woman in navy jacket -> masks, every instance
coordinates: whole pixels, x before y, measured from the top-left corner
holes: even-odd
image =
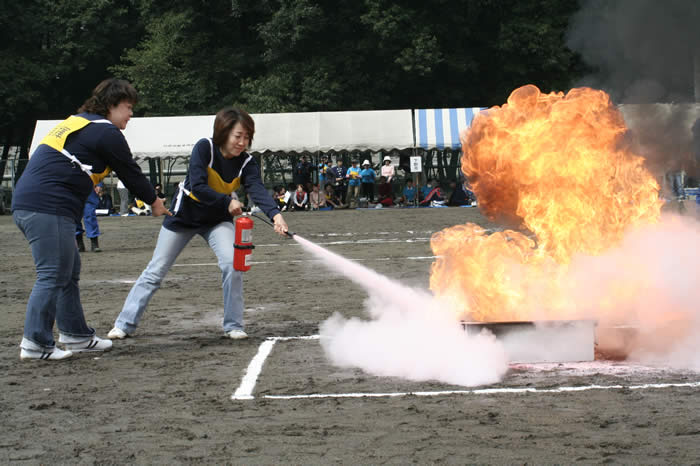
[[[60,360],[71,356],[73,352],[110,350],[112,342],[96,337],[95,330],[86,323],[78,286],[81,264],[76,242],[75,226],[82,219],[84,203],[95,186],[113,169],[127,187],[152,205],[153,215],[169,214],[134,160],[122,132],[132,115],[132,107],[137,99],[136,91],[128,82],[116,79],[107,79],[99,84],[78,112],[57,125],[41,142],[33,154],[14,191],[12,207],[14,220],[29,242],[37,273],[37,278],[28,301],[20,358],[27,359]],[[59,342],[66,345],[67,351],[56,348],[53,335],[54,321],[59,328]]]
[[[239,109],[227,108],[218,112],[214,121],[213,138],[201,138],[193,148],[187,176],[180,186],[173,202],[173,216],[165,219],[151,260],[132,288],[108,337],[114,339],[124,338],[135,331],[148,303],[180,253],[193,237],[198,234],[205,239],[217,257],[222,276],[224,308],[223,330],[229,338],[240,339],[248,337],[243,328],[243,293],[241,272],[233,270],[233,247],[235,230],[232,220],[234,216],[241,214],[243,205],[238,200],[235,192],[242,184],[252,200],[274,223],[274,230],[284,237],[288,228],[275,202],[265,188],[260,177],[260,170],[254,158],[245,151],[252,141],[255,129],[254,122],[248,113]]]

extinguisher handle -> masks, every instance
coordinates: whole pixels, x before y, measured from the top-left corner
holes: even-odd
[[[255,246],[251,244],[247,245],[239,245],[234,243],[234,249],[255,249]]]

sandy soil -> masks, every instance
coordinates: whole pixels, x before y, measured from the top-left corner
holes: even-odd
[[[329,365],[317,341],[279,341],[265,363],[251,400],[231,400],[251,359],[267,336],[316,335],[319,324],[337,310],[361,317],[364,292],[352,283],[332,275],[291,240],[282,240],[258,220],[255,231],[255,265],[245,276],[246,320],[251,338],[243,342],[225,339],[221,330],[222,308],[219,275],[214,256],[202,239],[197,237],[184,252],[151,303],[135,338],[117,342],[113,351],[102,355],[82,355],[61,363],[19,362],[19,351],[26,301],[35,277],[29,247],[9,216],[0,216],[0,346],[2,430],[0,434],[0,461],[4,463],[138,464],[209,463],[355,463],[648,463],[700,463],[700,387],[597,390],[563,393],[482,393],[368,398],[270,399],[264,395],[405,392],[464,389],[436,382],[416,383],[394,378],[381,378]],[[487,224],[474,208],[396,209],[286,214],[291,230],[404,283],[427,288],[430,259],[429,236],[442,228],[470,220]],[[88,320],[102,336],[109,330],[133,282],[149,261],[161,221],[148,217],[100,219],[102,254],[83,253],[81,291]],[[698,382],[700,374],[598,361],[585,367],[562,365],[514,365],[498,387],[554,388],[565,386]]]

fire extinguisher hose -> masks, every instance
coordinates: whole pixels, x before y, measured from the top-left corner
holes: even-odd
[[[251,213],[250,215],[260,220],[274,228],[274,224],[272,223],[267,219],[263,217],[259,216],[254,213]],[[286,235],[287,235],[291,238],[296,234],[287,230]]]

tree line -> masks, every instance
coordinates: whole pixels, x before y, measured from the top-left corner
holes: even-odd
[[[36,119],[60,119],[74,112],[100,80],[113,75],[130,80],[140,93],[136,116],[211,114],[225,105],[238,105],[253,113],[482,106],[501,105],[514,88],[531,82],[544,91],[565,90],[586,71],[580,56],[565,47],[567,23],[578,8],[578,0],[300,0],[174,0],[166,3],[149,0],[31,0],[24,2],[3,1],[0,10],[0,32],[3,36],[0,65],[0,95],[3,106],[0,134],[4,164],[9,146],[21,146],[21,157],[26,158]]]

